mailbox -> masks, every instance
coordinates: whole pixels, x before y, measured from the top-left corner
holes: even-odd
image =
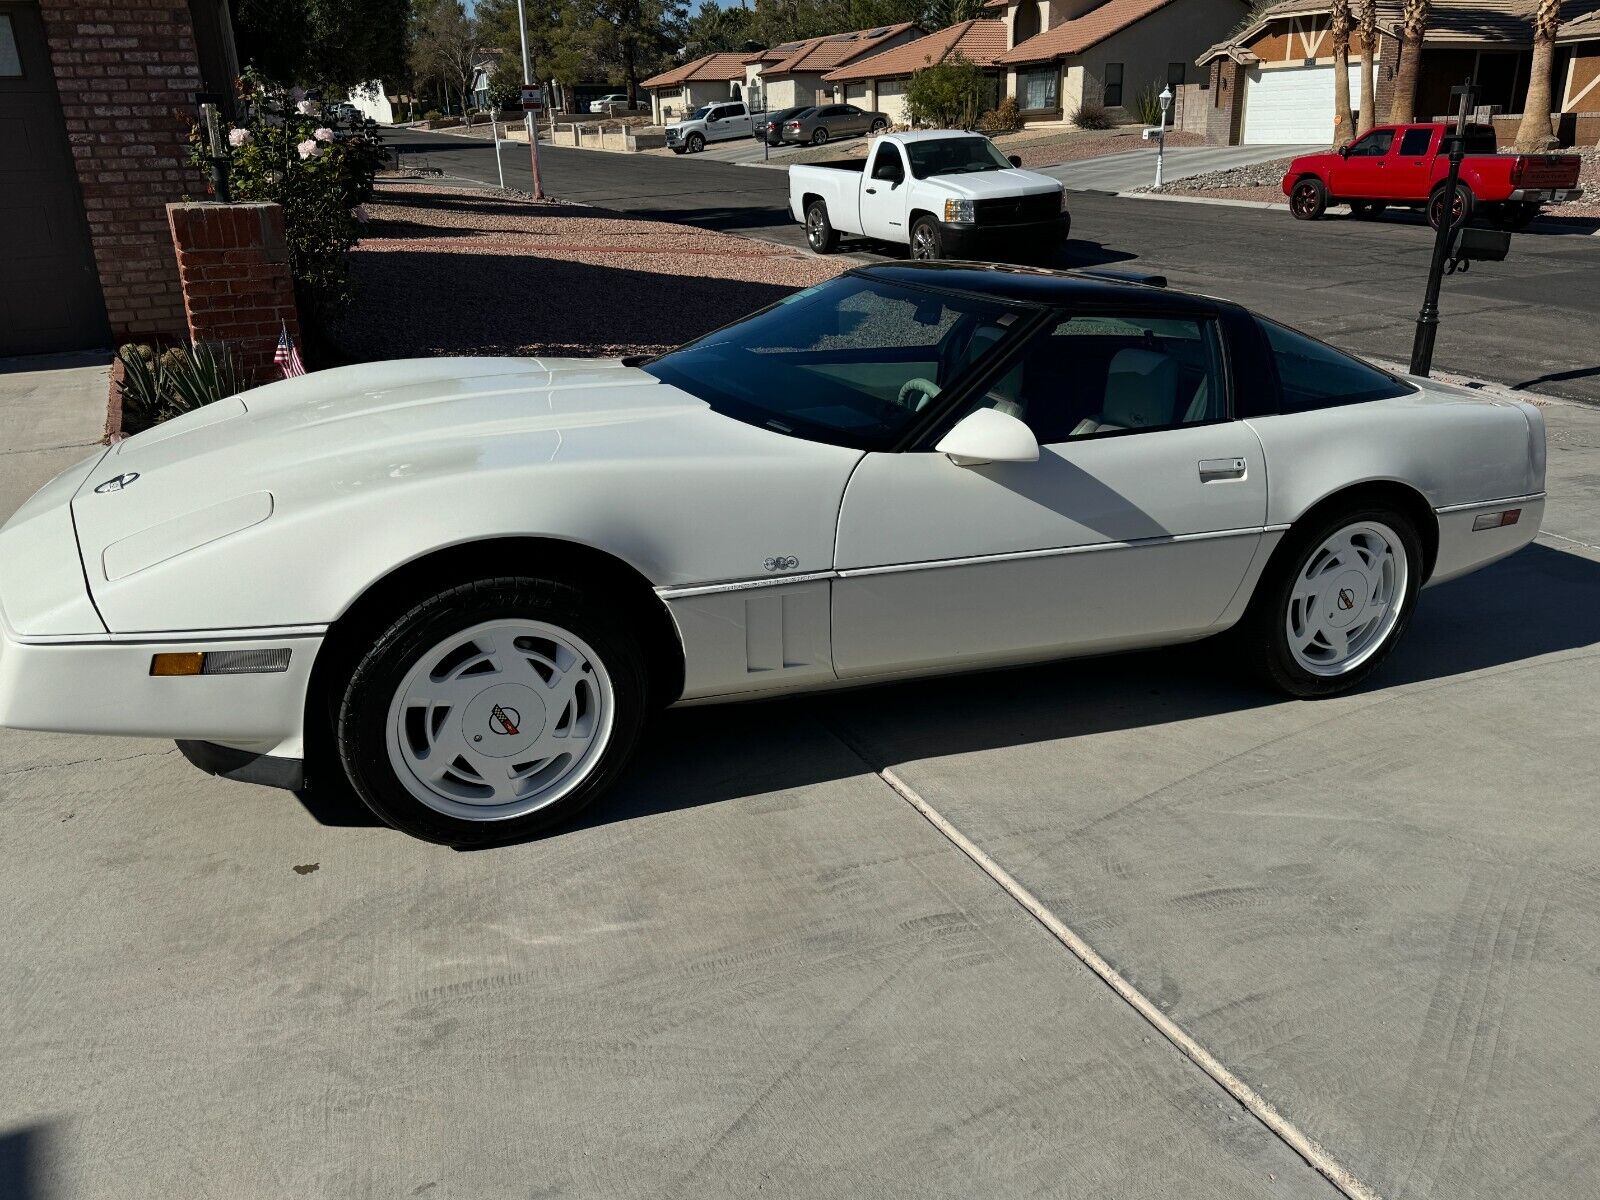
[[[1506,258],[1509,251],[1511,234],[1507,231],[1465,226],[1459,230],[1450,255],[1449,269],[1451,273],[1468,269],[1469,264],[1476,261],[1500,262]]]

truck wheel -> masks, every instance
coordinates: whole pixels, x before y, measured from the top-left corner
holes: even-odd
[[[940,227],[933,218],[925,216],[917,219],[912,226],[910,237],[910,257],[915,260],[924,261],[933,261],[942,258],[942,239]]]
[[[1381,216],[1387,207],[1384,202],[1368,201],[1352,201],[1351,206],[1352,214],[1356,219],[1367,220],[1374,220]]]
[[[832,253],[837,247],[839,236],[829,221],[825,203],[821,200],[813,200],[806,210],[806,231],[808,243],[815,253],[822,254]]]
[[[1538,214],[1540,210],[1538,205],[1522,202],[1508,202],[1500,206],[1495,216],[1495,224],[1502,230],[1514,231],[1524,229]]]
[[[691,153],[698,153],[704,150],[706,143],[704,136],[697,132],[690,134],[687,139],[687,150]]]
[[[1323,183],[1315,177],[1307,177],[1296,182],[1291,190],[1290,205],[1292,215],[1299,220],[1317,220],[1323,215],[1329,202],[1327,190]]]
[[[814,132],[811,139],[812,144],[818,146],[826,144],[829,139],[829,132],[824,128],[819,127]]]
[[[1449,222],[1452,230],[1467,223],[1472,214],[1474,203],[1473,195],[1467,185],[1457,184],[1454,200],[1450,207]],[[1438,229],[1445,218],[1447,189],[1441,186],[1435,190],[1429,200],[1427,208],[1427,218],[1431,227]]]

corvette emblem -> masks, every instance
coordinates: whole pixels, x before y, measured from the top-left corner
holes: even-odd
[[[1341,589],[1338,594],[1337,599],[1337,605],[1339,609],[1347,611],[1353,608],[1355,604],[1355,594],[1349,589]]]
[[[105,494],[120,491],[124,489],[140,478],[139,472],[125,472],[102,482],[93,489],[96,494]]]
[[[518,735],[521,718],[520,713],[514,708],[497,704],[492,709],[489,724],[492,732],[502,735]]]

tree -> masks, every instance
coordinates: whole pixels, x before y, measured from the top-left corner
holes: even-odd
[[[463,115],[468,111],[470,93],[477,66],[483,57],[480,52],[477,25],[458,0],[435,0],[424,8],[419,6],[420,15],[413,40],[412,69],[419,82],[438,81],[444,85],[447,99],[451,85],[456,88],[462,102]]]
[[[1402,13],[1402,33],[1399,64],[1395,84],[1395,91],[1389,118],[1392,124],[1412,123],[1415,118],[1415,103],[1423,40],[1431,7],[1430,0],[1403,0]]]
[[[691,59],[715,52],[739,51],[756,45],[754,37],[755,23],[754,15],[745,8],[723,8],[716,0],[702,0],[700,10],[689,20],[686,40],[683,49],[683,57]]]
[[[233,0],[232,9],[235,39],[241,62],[275,80],[341,92],[374,79],[404,79],[412,0]]]
[[[1536,152],[1550,149],[1556,144],[1551,135],[1552,97],[1552,79],[1556,32],[1561,20],[1561,0],[1539,0],[1534,17],[1534,42],[1528,87],[1516,139],[1516,150],[1524,152]]]
[[[992,94],[990,84],[981,68],[957,54],[939,64],[927,66],[913,73],[906,86],[905,99],[908,116],[913,124],[947,128],[973,129],[979,116],[987,107]]]
[[[563,16],[561,36],[568,52],[586,52],[612,82],[626,86],[630,104],[638,104],[638,81],[669,63],[672,51],[683,43],[688,16],[683,0],[571,0],[568,13]]]
[[[920,17],[921,26],[930,30],[943,29],[961,22],[984,16],[985,0],[929,0]]]
[[[1377,48],[1377,0],[1356,0],[1355,7],[1356,21],[1362,44],[1360,79],[1360,111],[1356,129],[1356,133],[1364,133],[1376,124],[1376,111],[1374,59]]]
[[[1335,148],[1348,145],[1352,139],[1351,116],[1351,101],[1348,74],[1351,22],[1350,0],[1332,0],[1330,18],[1334,79],[1334,131],[1333,144]]]

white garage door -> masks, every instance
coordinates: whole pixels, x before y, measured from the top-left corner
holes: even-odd
[[[1245,111],[1241,139],[1244,144],[1282,144],[1331,143],[1333,138],[1334,112],[1334,70],[1330,65],[1266,70],[1258,68],[1249,71],[1245,95]],[[1348,67],[1352,102],[1357,102],[1359,95],[1359,63]]]

